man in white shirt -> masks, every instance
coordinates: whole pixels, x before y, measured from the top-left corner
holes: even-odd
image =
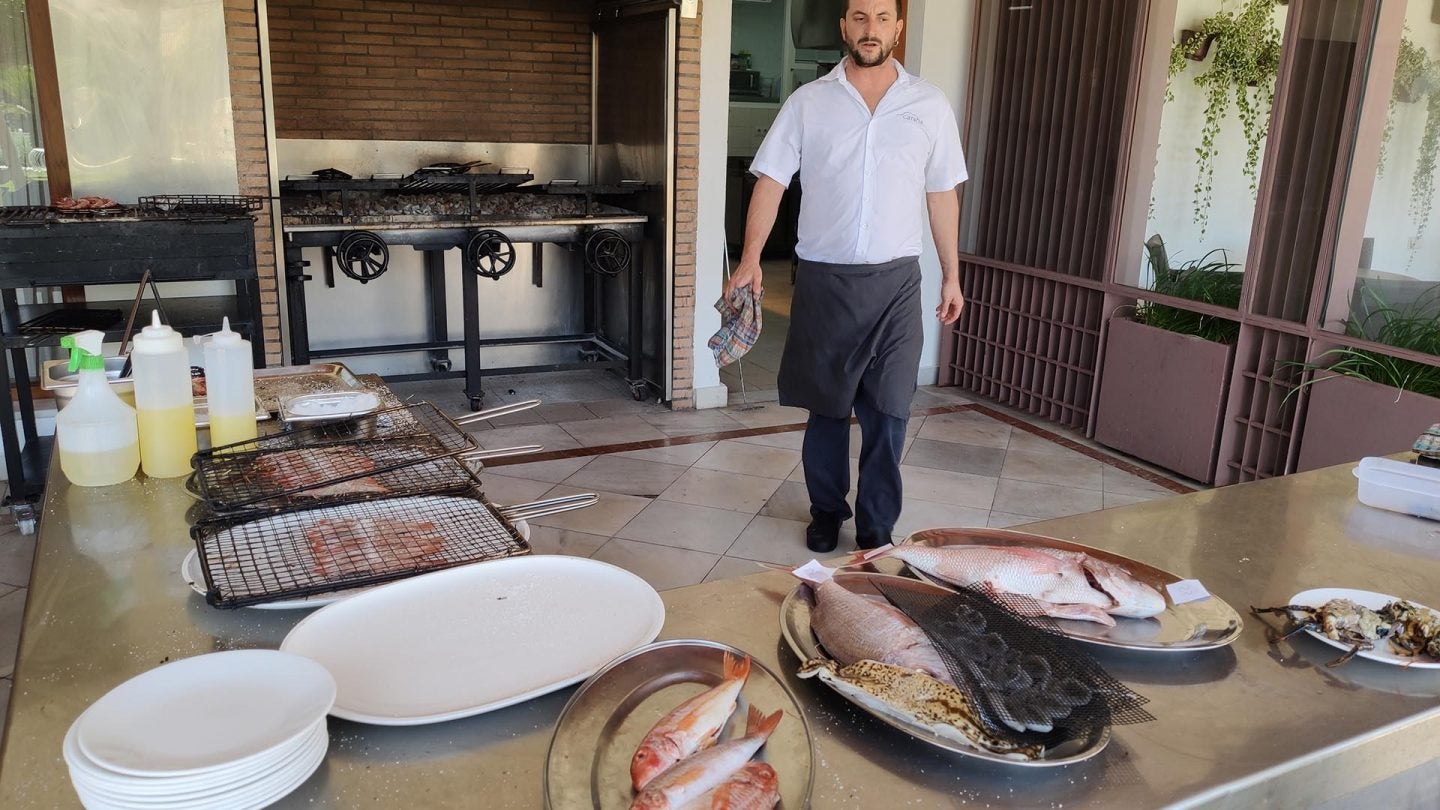
[[[789,331],[779,374],[780,403],[810,410],[802,454],[812,517],[806,544],[817,553],[835,550],[842,521],[849,519],[849,416],[854,412],[863,432],[855,515],[858,545],[871,548],[888,542],[901,508],[900,460],[923,340],[918,258],[927,214],[943,273],[938,319],[948,325],[958,319],[964,303],[959,284],[957,185],[968,178],[953,110],[941,91],[905,70],[890,57],[903,28],[903,0],[850,0],[839,26],[849,54],[832,73],[798,89],[786,102],[750,167],[757,180],[748,214],[744,250],[726,290],[761,285],[760,252],[772,229],[784,190],[798,170],[803,191],[799,224],[798,267]]]

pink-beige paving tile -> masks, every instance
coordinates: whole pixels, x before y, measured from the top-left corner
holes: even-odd
[[[714,446],[717,442],[698,442],[694,443],[629,451],[611,454],[618,457],[638,459],[648,461],[679,465],[687,467],[691,466],[703,456]]]
[[[747,427],[765,427],[797,423],[802,424],[808,420],[808,412],[802,409],[769,403],[756,410],[732,407],[724,409],[725,413],[738,422]]]
[[[921,438],[913,442],[903,458],[905,465],[992,477],[999,476],[1005,462],[1006,450],[999,448]]]
[[[8,530],[0,534],[0,584],[19,587],[27,586],[29,582],[35,549],[35,535],[23,535],[11,525]]]
[[[1000,473],[1001,478],[1098,490],[1103,490],[1103,475],[1105,464],[1073,451],[1066,451],[1067,455],[1056,453],[1039,453],[1020,450],[1012,448],[1005,453],[1003,469]]]
[[[472,434],[483,449],[495,449],[533,445],[539,445],[546,451],[579,448],[581,444],[559,425],[545,424],[535,424],[522,426],[497,428]]]
[[[709,582],[752,575],[770,570],[755,561],[726,557],[722,557],[715,565],[707,575],[704,581]]]
[[[1161,494],[1137,496],[1111,492],[1104,492],[1103,497],[1103,508],[1108,509],[1148,502],[1166,497],[1166,495]]]
[[[591,557],[624,568],[641,577],[657,590],[665,590],[697,584],[703,581],[719,559],[718,555],[708,554],[618,538],[613,538]]]
[[[487,475],[495,474],[554,483],[559,483],[585,466],[591,461],[593,457],[579,457],[491,467],[481,472],[482,482]]]
[[[691,468],[660,495],[661,499],[744,512],[753,514],[759,511],[782,482],[778,479],[751,476],[722,471]]]
[[[1055,518],[1097,511],[1103,508],[1103,495],[1100,491],[1038,483],[1002,479],[999,483],[992,506],[994,510],[1016,514],[1032,514],[1047,518]]]
[[[694,464],[694,468],[726,471],[767,478],[784,479],[792,472],[800,461],[801,455],[798,451],[732,441],[721,441]]]
[[[940,503],[915,499],[905,499],[902,503],[902,511],[893,530],[893,534],[903,537],[920,530],[931,528],[949,528],[986,527],[990,515],[989,510]]]
[[[811,521],[809,493],[803,482],[787,481],[780,486],[761,510],[759,514],[770,517],[807,522]],[[853,488],[847,495],[847,501],[853,512],[856,492]]]
[[[533,519],[530,523],[607,536],[612,536],[649,504],[651,499],[611,493],[599,493],[598,503],[581,509]],[[563,485],[552,488],[545,497],[552,498],[585,493],[589,490]]]
[[[13,674],[21,627],[28,589],[24,588],[17,588],[0,597],[0,677],[8,678]]]
[[[1103,474],[1103,487],[1106,492],[1119,494],[1140,496],[1153,495],[1159,497],[1169,496],[1177,493],[1160,485],[1126,472],[1110,465],[1106,465]]]
[[[664,439],[668,436],[637,415],[626,415],[559,424],[575,441],[587,447]]]
[[[853,529],[848,525],[841,530],[839,546],[831,554],[819,555],[808,549],[805,543],[805,531],[808,524],[804,522],[757,516],[749,524],[726,553],[728,557],[760,561],[789,566],[800,565],[812,559],[834,557],[856,549]]]
[[[577,488],[652,498],[658,496],[688,469],[684,466],[636,459],[603,455],[594,458],[591,462],[565,480],[566,484]]]
[[[918,434],[918,438],[961,443],[980,446],[1006,448],[1009,443],[1012,429],[1009,425],[984,415],[968,411],[927,416]]]
[[[739,442],[799,451],[803,448],[804,430],[795,430],[778,433],[741,437],[734,440]]]
[[[1041,521],[1043,518],[992,511],[986,525],[990,528],[1008,528]]]
[[[750,522],[750,514],[730,510],[656,499],[617,533],[618,537],[672,547],[717,554],[723,554]]]
[[[553,554],[584,557],[589,557],[609,541],[609,537],[572,530],[539,525],[531,525],[530,543],[535,554]]]
[[[980,509],[991,509],[999,479],[991,477],[901,465],[903,497],[937,502]]]
[[[554,482],[546,482],[537,480],[511,477],[492,473],[487,473],[482,476],[482,489],[491,502],[500,505],[517,505],[542,499],[549,490],[554,487]]]
[[[721,408],[691,411],[674,411],[642,414],[642,418],[650,424],[671,436],[681,436],[742,429],[743,425],[730,417]]]

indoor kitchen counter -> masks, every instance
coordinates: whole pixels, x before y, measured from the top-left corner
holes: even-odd
[[[1097,650],[1110,671],[1150,699],[1151,723],[1116,728],[1110,747],[1090,762],[1049,770],[998,766],[929,748],[861,713],[817,683],[787,679],[807,710],[816,741],[815,808],[980,807],[1124,807],[1181,804],[1235,807],[1315,805],[1430,761],[1440,754],[1440,670],[1403,670],[1360,659],[1327,671],[1337,651],[1305,636],[1272,648],[1259,621],[1247,614],[1244,632],[1231,648],[1167,656]],[[77,806],[60,752],[64,731],[84,708],[120,682],[170,660],[223,649],[277,646],[303,612],[213,610],[180,579],[178,568],[190,544],[183,515],[192,502],[177,481],[136,481],[105,490],[71,489],[52,467],[10,708],[8,737],[0,766],[0,807],[13,808]],[[1035,531],[1102,547],[1199,580],[1243,613],[1249,605],[1277,605],[1309,586],[1337,585],[1384,591],[1440,606],[1440,525],[1373,510],[1356,504],[1354,480],[1347,466],[1037,524]],[[381,728],[330,720],[332,747],[322,768],[280,807],[540,807],[543,766],[551,729],[571,689],[511,708],[459,721],[412,728]],[[798,664],[778,635],[779,604],[794,582],[784,573],[768,572],[664,593],[668,617],[661,636],[709,638],[742,648],[776,670],[791,673]]]

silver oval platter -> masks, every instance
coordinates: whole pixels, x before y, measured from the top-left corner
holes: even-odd
[[[1021,767],[1053,767],[1077,763],[1095,756],[1109,743],[1111,732],[1108,728],[1094,739],[1070,741],[1046,750],[1043,758],[1036,760],[1021,760],[966,745],[938,735],[928,728],[875,710],[837,689],[837,693],[873,717],[928,744],[966,756]],[[781,633],[790,648],[801,661],[829,657],[814,633],[811,624],[811,612],[815,605],[813,589],[802,582],[787,596],[781,606]],[[864,573],[842,573],[835,576],[834,581],[855,593],[884,600],[884,596],[871,583],[881,581],[890,586],[927,591],[948,590],[929,583],[892,575]]]
[[[1145,619],[1117,617],[1114,628],[1082,620],[1056,619],[1054,623],[1064,636],[1087,643],[1132,650],[1156,652],[1189,652],[1220,648],[1233,642],[1244,628],[1241,616],[1224,600],[1212,594],[1205,600],[1175,605],[1165,586],[1184,578],[1118,554],[1072,542],[1018,531],[995,529],[945,528],[923,530],[910,535],[904,542],[936,547],[963,545],[984,545],[1055,549],[1086,554],[1121,567],[1133,577],[1159,591],[1166,599],[1166,610],[1157,617]],[[953,586],[924,573],[911,569],[922,580],[948,588]]]
[[[677,705],[721,682],[724,653],[745,657],[745,652],[720,643],[703,640],[672,640],[653,643],[616,659],[597,672],[572,695],[556,723],[548,751],[544,779],[545,806],[554,810],[627,810],[635,797],[630,778],[630,764],[637,747],[655,723]],[[783,709],[783,720],[756,758],[769,763],[778,774],[782,809],[801,810],[809,806],[815,768],[810,731],[801,706],[779,677],[752,656],[750,675],[740,695],[737,708],[720,737],[722,741],[743,735],[746,713],[752,704],[767,713]]]

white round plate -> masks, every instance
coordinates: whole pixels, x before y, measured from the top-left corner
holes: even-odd
[[[128,680],[102,697],[77,721],[77,743],[88,758],[104,768],[138,776],[182,776],[213,770],[234,770],[296,742],[326,714],[336,698],[336,683],[327,670],[312,660],[272,650],[238,650],[201,655],[169,663]]]
[[[265,610],[292,610],[317,608],[364,592],[371,589],[363,588],[313,595],[297,599],[277,601],[245,606],[252,609]],[[203,597],[207,594],[202,567],[197,550],[191,549],[184,559],[180,571],[182,577],[192,590]],[[516,520],[512,524],[518,533],[528,544],[531,532],[529,524],[524,520]]]
[[[78,783],[73,785],[88,808],[115,808],[119,810],[245,810],[267,806],[293,791],[307,780],[323,762],[328,749],[328,737],[308,749],[294,761],[245,787],[234,791],[190,800],[153,800],[147,797],[117,800],[98,793]]]
[[[69,768],[72,780],[99,795],[113,798],[124,797],[129,801],[149,800],[160,801],[185,801],[239,789],[262,779],[268,774],[307,757],[314,748],[328,746],[328,729],[323,718],[296,746],[284,749],[274,758],[264,758],[239,769],[217,771],[188,776],[164,777],[141,777],[110,771],[88,759],[79,748],[73,726],[63,742],[63,756]]]
[[[522,556],[448,569],[384,585],[326,607],[302,620],[286,637],[280,649],[317,661],[334,675],[339,689],[332,716],[381,725],[419,725],[470,716],[513,705],[583,680],[611,660],[655,639],[664,621],[664,604],[652,586],[628,571],[591,559],[561,556]]]
[[[1343,598],[1376,611],[1390,602],[1398,601],[1399,597],[1376,592],[1345,588],[1318,588],[1304,591],[1292,597],[1287,604],[1318,607],[1332,599]],[[1440,662],[1424,657],[1409,657],[1395,653],[1387,640],[1382,639],[1376,642],[1373,650],[1358,652],[1358,657],[1392,665],[1420,669],[1440,669]],[[1347,652],[1352,648],[1348,644],[1330,639],[1322,634],[1306,629],[1308,634],[1333,647]],[[1426,606],[1413,602],[1418,608]]]

